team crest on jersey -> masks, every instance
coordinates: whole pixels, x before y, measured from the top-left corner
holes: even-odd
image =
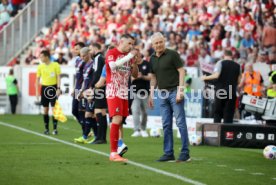
[[[117,107],[116,110],[117,114],[120,110],[119,107]]]
[[[108,55],[108,60],[113,60],[114,58],[113,54],[112,56],[111,54],[109,57]]]

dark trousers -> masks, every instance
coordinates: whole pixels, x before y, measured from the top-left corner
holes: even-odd
[[[11,106],[11,110],[12,114],[15,114],[16,112],[16,108],[18,101],[18,96],[16,95],[9,95],[10,104]]]
[[[214,118],[214,123],[221,123],[221,119],[223,118],[224,119],[224,123],[233,123],[234,114],[235,110],[236,100],[236,96],[233,96],[232,99],[227,98],[225,99],[220,99],[216,97],[215,98]]]

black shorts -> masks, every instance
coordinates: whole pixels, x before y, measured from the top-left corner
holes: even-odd
[[[85,111],[88,112],[94,113],[95,107],[95,102],[93,100],[90,102],[89,103],[86,99],[86,107]]]
[[[107,109],[107,102],[105,94],[105,89],[103,88],[99,89],[95,89],[94,95],[95,107],[97,109]]]
[[[53,108],[57,99],[56,93],[57,87],[57,85],[53,85],[51,86],[42,86],[41,89],[41,105],[44,107],[49,107],[49,105],[50,103]]]
[[[86,99],[82,98],[79,100],[78,107],[78,108],[81,112],[82,111],[86,110],[86,105],[87,103]]]

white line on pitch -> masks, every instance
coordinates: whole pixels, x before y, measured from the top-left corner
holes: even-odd
[[[94,153],[104,156],[109,157],[109,154],[103,152],[88,148],[72,143],[59,139],[49,136],[36,132],[20,127],[2,122],[0,122],[0,125],[12,128],[28,133],[42,137],[58,142],[77,148],[88,151]],[[171,177],[182,181],[188,183],[195,185],[207,185],[205,184],[188,178],[184,176],[179,175],[155,168],[139,163],[132,161],[129,160],[127,163],[131,164],[138,167],[151,171],[156,173]]]
[[[276,180],[276,178],[272,178],[272,180]]]
[[[236,171],[245,171],[245,169],[233,169]]]
[[[26,143],[20,142],[16,143],[0,143],[0,145],[56,145],[60,143],[46,143],[48,142],[42,143],[30,143],[24,142]]]

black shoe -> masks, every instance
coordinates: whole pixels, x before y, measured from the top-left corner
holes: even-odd
[[[191,157],[188,155],[189,156],[182,157],[180,156],[176,161],[177,163],[184,162],[190,162],[191,161]]]
[[[108,142],[105,140],[96,140],[91,143],[89,144],[106,144]]]
[[[49,130],[45,130],[44,133],[45,135],[49,135]]]
[[[157,161],[158,162],[166,162],[175,161],[175,159],[174,155],[168,155],[164,154],[164,155],[160,157]]]
[[[53,135],[57,135],[58,133],[57,129],[56,131],[55,129],[52,133]]]

